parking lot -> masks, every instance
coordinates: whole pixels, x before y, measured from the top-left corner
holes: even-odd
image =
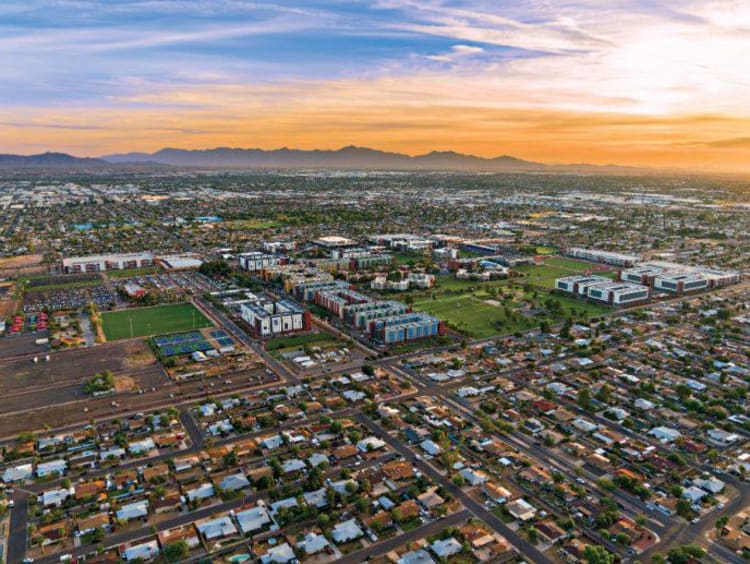
[[[196,271],[183,271],[179,272],[167,272],[156,274],[140,275],[122,279],[113,279],[116,289],[122,289],[127,284],[135,284],[146,290],[162,294],[200,294],[208,292],[218,291],[222,289],[219,284]]]

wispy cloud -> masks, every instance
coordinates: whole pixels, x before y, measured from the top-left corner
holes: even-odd
[[[472,150],[488,155],[509,152],[536,159],[579,160],[584,157],[633,162],[694,158],[699,150],[710,159],[739,159],[750,123],[750,5],[744,0],[616,0],[605,3],[594,0],[547,1],[445,0],[365,0],[361,2],[205,0],[127,0],[105,3],[94,0],[8,0],[0,5],[0,149],[30,145],[43,136],[54,148],[91,147],[94,153],[125,149],[154,149],[163,145],[204,146],[209,143],[269,146],[291,144],[330,146],[328,139],[411,151],[412,147]]]

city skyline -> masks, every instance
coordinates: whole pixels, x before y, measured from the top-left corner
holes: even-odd
[[[221,147],[332,149],[351,144],[413,155],[436,150],[449,150],[489,157],[505,154],[546,163],[588,163],[749,172],[750,118],[745,102],[750,84],[750,63],[742,56],[750,46],[750,6],[742,2],[614,2],[605,9],[593,2],[546,3],[542,2],[420,2],[388,0],[369,2],[215,2],[135,1],[104,5],[86,0],[56,2],[9,2],[0,7],[4,33],[0,45],[6,63],[1,71],[0,152],[30,154],[51,150],[85,156],[176,147],[191,149]]]

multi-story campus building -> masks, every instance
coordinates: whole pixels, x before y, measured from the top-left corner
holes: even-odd
[[[265,337],[298,331],[310,330],[312,326],[311,314],[305,308],[290,300],[284,299],[275,301],[262,299],[252,303],[242,304],[240,309],[242,319],[248,323],[257,336]]]
[[[268,268],[284,264],[286,264],[287,258],[255,251],[253,252],[244,253],[238,256],[239,265],[244,270],[254,273],[260,272]]]
[[[640,258],[636,255],[623,253],[611,252],[602,250],[578,248],[571,248],[566,251],[566,255],[575,258],[622,267],[631,267],[640,262]]]
[[[619,305],[630,305],[648,300],[651,290],[646,286],[629,282],[615,281],[609,278],[601,276],[570,276],[557,279],[555,285],[556,289],[569,293],[587,297],[593,300]]]

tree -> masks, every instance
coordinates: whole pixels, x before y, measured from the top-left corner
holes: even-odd
[[[690,562],[694,559],[700,559],[704,557],[705,553],[701,547],[693,545],[685,545],[685,546],[672,549],[668,552],[667,560],[672,564],[686,564]]]
[[[164,548],[164,553],[165,557],[168,562],[178,562],[184,560],[188,556],[189,550],[189,546],[187,542],[182,540],[168,544]]]
[[[583,409],[587,411],[591,409],[591,398],[590,389],[583,387],[578,392],[577,404]]]
[[[598,545],[587,545],[584,551],[583,556],[587,564],[614,564],[615,560],[615,556],[608,551],[605,547]]]

